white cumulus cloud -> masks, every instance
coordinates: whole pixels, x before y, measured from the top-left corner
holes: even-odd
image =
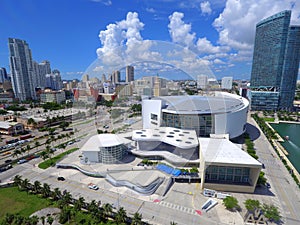
[[[169,16],[169,20],[170,22],[168,26],[170,35],[171,35],[172,41],[179,44],[189,47],[192,47],[194,44],[195,37],[195,33],[191,33],[191,24],[187,24],[182,20],[184,16],[184,14],[180,12],[174,12],[173,14]]]
[[[249,0],[246,1],[242,0],[227,0],[226,5],[222,13],[215,20],[213,25],[219,33],[219,43],[222,44],[227,45],[237,50],[245,50],[250,49],[253,47],[255,35],[255,28],[256,24],[264,18],[268,17],[283,10],[292,9],[292,24],[297,23],[298,25],[300,21],[299,17],[300,13],[300,1],[282,0],[263,0],[265,1]]]
[[[200,5],[201,12],[204,14],[211,14],[212,12],[212,8],[211,10],[210,2],[208,1],[204,1],[206,2],[201,2]]]
[[[173,14],[169,16],[169,20],[170,20],[168,27],[169,28],[169,32],[173,42],[184,46],[198,53],[199,54],[208,54],[221,52],[230,50],[229,49],[229,48],[225,46],[215,46],[205,37],[196,39],[196,35],[192,30],[192,25],[190,24],[186,24],[183,20],[184,14],[180,12],[174,12]]]

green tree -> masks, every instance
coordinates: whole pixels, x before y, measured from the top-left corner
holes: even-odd
[[[77,200],[76,201],[74,205],[75,212],[76,211],[80,211],[82,207],[83,207],[85,203],[85,199],[82,197],[81,197]]]
[[[240,209],[240,207],[238,203],[238,201],[235,197],[231,196],[227,196],[224,200],[223,198],[223,203],[226,209],[231,210]]]
[[[133,215],[133,216],[132,220],[131,225],[141,225],[142,223],[142,215],[137,212]]]
[[[39,194],[41,191],[41,184],[37,179],[34,183],[33,188],[33,190],[35,194]]]
[[[51,192],[51,190],[49,184],[45,183],[44,183],[42,188],[41,191],[42,195],[44,198],[48,198],[50,196]]]
[[[22,152],[18,149],[15,149],[13,153],[13,157],[16,157],[18,160],[18,157],[21,153]]]
[[[51,196],[55,201],[56,201],[60,199],[62,195],[60,190],[58,189],[60,188],[56,188],[52,191]]]
[[[48,216],[47,218],[47,222],[51,225],[52,225],[53,221],[54,223],[54,218],[52,216]]]
[[[122,206],[117,212],[115,216],[115,220],[117,223],[118,224],[125,223],[126,219],[127,219],[127,215],[126,211]]]
[[[25,179],[21,182],[21,190],[25,190],[27,193],[30,189],[30,184],[28,179],[27,178]]]
[[[264,175],[265,175],[265,173],[261,171],[259,175],[259,177],[257,181],[257,185],[265,185],[267,181],[267,180]]]
[[[247,210],[253,212],[257,209],[261,208],[260,207],[260,202],[258,200],[248,199],[244,202],[244,203]]]
[[[110,215],[111,216],[112,211],[113,209],[111,204],[107,203],[106,202],[103,206],[103,208],[106,221]]]
[[[276,222],[280,221],[281,217],[281,216],[277,207],[273,205],[271,205],[263,204],[262,210],[264,214],[264,215],[268,220]]]
[[[14,178],[14,184],[20,188],[22,183],[22,177],[20,175],[16,175]]]
[[[43,216],[41,217],[42,225],[45,225],[45,218],[47,217]]]

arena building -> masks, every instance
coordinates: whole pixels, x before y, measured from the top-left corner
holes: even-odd
[[[203,137],[208,137],[212,134],[219,135],[223,135],[228,134],[230,139],[236,138],[244,133],[249,103],[246,99],[239,96],[223,92],[215,92],[213,96],[186,95],[184,96],[168,96],[151,98],[143,100],[142,105],[143,128],[145,129],[163,127],[170,127],[188,130],[195,130],[198,136]]]

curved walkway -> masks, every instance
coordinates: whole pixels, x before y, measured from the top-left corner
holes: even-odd
[[[149,151],[135,150],[131,150],[131,153],[137,156],[144,157],[159,157],[163,158],[170,163],[176,165],[181,165],[192,164],[199,165],[200,161],[199,159],[195,160],[189,160],[176,155],[171,153],[167,151]]]
[[[75,169],[88,176],[100,178],[104,178],[110,183],[113,185],[118,187],[123,186],[144,195],[150,195],[154,193],[163,182],[164,182],[165,178],[161,177],[156,178],[156,179],[149,184],[144,186],[135,184],[129,181],[125,180],[118,180],[114,178],[105,172],[93,172],[85,170],[78,166],[73,164],[67,164],[57,163],[56,166],[58,168],[71,169]]]

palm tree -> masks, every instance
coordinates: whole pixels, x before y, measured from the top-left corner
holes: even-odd
[[[104,215],[105,213],[105,219],[107,220],[110,215],[111,217],[111,214],[113,209],[111,204],[107,203],[103,205]]]
[[[122,207],[120,207],[115,216],[115,221],[116,219],[117,224],[124,223],[125,223],[125,222],[127,218],[126,210]]]
[[[39,217],[35,215],[31,217],[30,218],[29,224],[32,225],[37,225],[39,221]]]
[[[44,182],[41,192],[42,192],[42,196],[45,198],[49,197],[51,192],[49,184],[45,183]]]
[[[55,201],[61,198],[62,195],[60,190],[58,189],[60,188],[55,188],[51,195],[52,195],[52,197]]]
[[[142,223],[142,215],[137,212],[136,212],[133,217],[132,220],[131,225],[141,225]]]
[[[46,151],[42,151],[40,154],[41,158],[44,160],[48,158],[48,155]]]
[[[99,210],[98,206],[97,205],[95,200],[92,200],[88,206],[88,211],[94,216],[96,216]]]
[[[41,216],[42,225],[45,225],[45,216]]]
[[[169,225],[177,225],[177,223],[173,221],[169,223],[171,224]]]
[[[15,216],[14,214],[7,213],[5,216],[4,220],[4,224],[12,224],[14,220]]]
[[[22,184],[22,177],[20,175],[16,175],[14,178],[14,181],[15,185],[19,186],[20,189],[20,185]]]
[[[47,222],[51,225],[52,225],[52,224],[54,221],[53,217],[49,216],[47,218]]]
[[[33,189],[35,194],[36,194],[40,193],[41,189],[41,184],[38,180],[34,182],[34,184]]]
[[[35,147],[38,147],[40,145],[39,141],[36,141],[35,143]]]
[[[20,150],[23,156],[24,153],[26,153],[26,149],[22,147],[21,146]]]
[[[13,153],[13,157],[16,157],[18,160],[18,155],[22,154],[20,153],[22,152],[18,149],[15,149]]]
[[[31,146],[28,144],[26,147],[27,154],[29,155],[29,151],[31,150]]]
[[[83,207],[85,203],[85,199],[82,197],[81,197],[77,200],[76,201],[74,207],[75,211],[80,211],[82,207]]]
[[[25,179],[21,182],[21,189],[26,191],[27,192],[28,192],[30,188],[30,184],[28,179],[27,178]]]

